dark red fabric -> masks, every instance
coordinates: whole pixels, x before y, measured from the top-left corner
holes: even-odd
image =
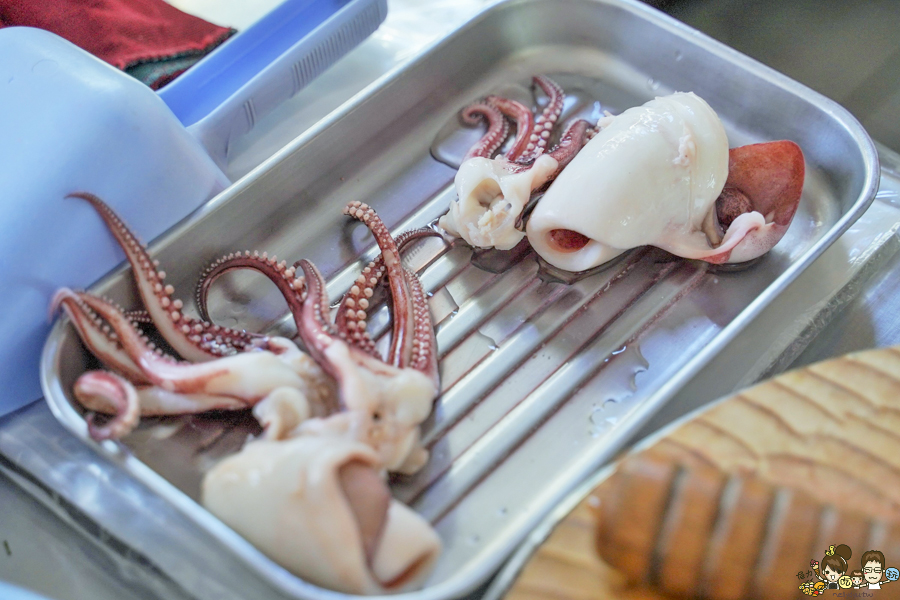
[[[0,0],[0,26],[30,26],[51,31],[120,69],[124,69],[137,64],[179,56],[204,53],[232,34],[233,30],[215,25],[176,9],[162,0]]]

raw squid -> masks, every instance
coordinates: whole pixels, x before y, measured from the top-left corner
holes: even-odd
[[[595,128],[581,119],[568,124],[558,144],[544,154],[539,148],[517,155],[527,139],[547,141],[560,112],[546,115],[550,107],[562,108],[560,88],[545,78],[535,79],[549,96],[543,127],[539,128],[527,108],[511,100],[493,97],[467,108],[464,114],[481,113],[489,125],[488,132],[463,161],[456,178],[458,198],[440,223],[449,232],[480,248],[510,249],[526,236],[537,253],[551,265],[567,271],[582,271],[595,267],[634,247],[651,244],[683,257],[715,263],[747,262],[766,253],[783,237],[799,204],[805,172],[802,150],[792,141],[776,141],[731,149],[722,123],[711,107],[694,93],[676,93],[601,119]],[[504,157],[490,158],[506,137],[506,129],[496,123],[503,118],[516,120],[518,137]],[[535,206],[530,215],[523,213],[530,204]]]
[[[568,124],[556,146],[549,147],[550,137],[563,109],[564,94],[562,88],[547,77],[536,76],[533,83],[547,95],[547,103],[539,115],[534,115],[529,108],[514,100],[493,96],[467,107],[461,115],[464,122],[474,125],[476,114],[488,123],[488,131],[467,154],[456,175],[455,182],[458,200],[451,203],[448,213],[440,221],[440,226],[453,235],[464,239],[473,246],[506,250],[514,248],[526,235],[518,226],[522,213],[533,194],[545,188],[573,158],[596,130],[586,121],[579,119]],[[509,131],[506,117],[516,122],[516,136],[509,150],[501,157],[491,158],[504,141]]]
[[[682,257],[717,263],[747,261],[767,253],[783,236],[799,202],[804,170],[802,154],[794,142],[777,142],[747,146],[729,152],[727,137],[719,118],[706,102],[690,92],[656,99],[613,118],[560,174],[537,205],[527,224],[527,238],[537,253],[554,266],[571,271],[582,271],[604,263],[627,249],[650,244]]]
[[[357,201],[345,207],[345,214],[366,224],[375,236],[383,254],[367,265],[342,301],[339,319],[332,323],[324,279],[313,264],[302,259],[296,268],[265,254],[233,253],[215,263],[202,277],[198,299],[205,316],[205,290],[223,271],[249,268],[265,274],[281,291],[294,317],[307,354],[290,339],[246,333],[187,316],[149,252],[105,203],[90,193],[73,195],[89,203],[107,224],[132,266],[145,311],[127,312],[108,300],[86,293],[61,288],[53,299],[51,311],[64,310],[87,348],[110,370],[87,371],[75,382],[74,395],[87,409],[114,416],[99,426],[90,412],[86,417],[89,434],[98,440],[126,437],[144,416],[252,408],[264,432],[207,472],[201,485],[204,506],[282,566],[318,585],[352,594],[380,594],[413,589],[426,579],[442,549],[440,541],[428,522],[391,497],[386,480],[387,472],[415,473],[429,457],[420,440],[419,427],[429,414],[439,387],[435,334],[424,290],[415,274],[402,267],[400,251],[405,244],[434,232],[415,229],[394,239],[373,209]],[[386,278],[395,328],[388,357],[380,357],[366,329],[367,308]],[[157,349],[140,328],[150,322],[181,358]]]

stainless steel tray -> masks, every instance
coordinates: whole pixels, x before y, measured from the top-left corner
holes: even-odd
[[[339,210],[348,200],[366,200],[397,231],[431,222],[445,210],[452,196],[453,163],[468,133],[455,130],[456,112],[468,102],[489,92],[521,93],[534,73],[549,73],[578,98],[571,111],[621,110],[672,90],[693,91],[705,98],[724,120],[732,145],[787,137],[798,142],[807,156],[808,176],[801,207],[787,236],[774,251],[743,272],[711,271],[707,265],[675,259],[653,249],[638,249],[606,269],[574,282],[561,281],[530,253],[474,252],[463,244],[433,239],[420,243],[406,257],[430,292],[441,358],[443,393],[423,433],[433,452],[429,465],[416,477],[394,482],[395,494],[433,521],[447,548],[426,588],[410,595],[420,599],[458,597],[480,585],[553,506],[599,466],[856,219],[874,198],[879,167],[874,147],[858,123],[837,104],[637,2],[580,0],[501,1],[413,62],[391,74],[227,190],[150,247],[186,300],[203,266],[230,250],[261,249],[287,259],[310,258],[328,275],[331,298],[337,299],[374,251],[364,230],[345,221]],[[280,595],[307,598],[335,596],[287,574],[195,503],[203,472],[222,456],[237,450],[255,426],[247,416],[149,419],[122,443],[88,441],[80,410],[68,394],[74,380],[90,363],[70,328],[57,323],[45,349],[42,373],[47,401],[61,423],[134,476],[150,505],[167,502],[220,542],[222,556],[243,561]],[[225,280],[211,301],[216,322],[291,334],[279,295],[251,275]],[[95,288],[128,306],[136,304],[129,275],[123,267]],[[384,329],[385,310],[371,324]]]

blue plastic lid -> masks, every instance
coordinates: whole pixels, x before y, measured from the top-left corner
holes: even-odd
[[[199,121],[232,96],[249,81],[295,44],[354,0],[287,0],[246,30],[236,35],[162,89],[158,93],[186,127]]]
[[[37,593],[0,581],[0,597],[4,600],[49,600],[46,596],[38,595]]]
[[[387,15],[387,0],[287,0],[262,19],[218,48],[160,91],[159,95],[197,138],[218,165],[226,167],[232,142],[252,130],[260,119],[294,95],[321,73],[375,31]]]

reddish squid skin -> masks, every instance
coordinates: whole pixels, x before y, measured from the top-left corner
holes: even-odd
[[[789,225],[799,205],[805,174],[805,165],[802,150],[794,141],[782,140],[738,147],[729,151],[729,172],[725,187],[737,189],[749,199],[752,209],[764,215],[772,213],[774,222],[785,227]]]
[[[535,118],[530,108],[515,100],[493,95],[487,97],[486,102],[498,108],[502,114],[516,122],[516,137],[511,147],[505,156],[506,160],[514,161],[518,160],[526,150],[531,135],[534,128]]]
[[[101,426],[96,423],[94,413],[88,413],[85,418],[89,434],[94,440],[100,441],[110,439],[117,439],[130,432],[134,427],[140,415],[140,409],[139,402],[135,388],[120,376],[110,372],[100,371],[86,372],[76,381],[74,392],[79,401],[85,404],[84,397],[96,394],[112,400],[116,407],[117,412],[106,424]]]
[[[563,133],[558,144],[547,153],[559,162],[556,171],[548,178],[548,182],[538,190],[546,189],[559,174],[575,157],[595,134],[596,130],[587,120],[579,119],[569,123]]]
[[[174,287],[165,283],[166,273],[159,269],[146,248],[115,212],[97,196],[83,191],[67,195],[88,202],[96,211],[122,249],[131,266],[145,308],[150,315],[159,332],[179,355],[192,362],[209,361],[254,347],[258,338],[245,332],[215,325],[184,315],[182,301],[174,297]]]
[[[540,75],[533,77],[534,85],[541,88],[548,97],[548,102],[540,115],[536,117],[533,128],[524,152],[518,159],[522,162],[533,161],[546,151],[552,131],[563,110],[565,95],[562,89],[557,83],[545,76]]]
[[[530,109],[518,101],[494,95],[488,96],[485,100],[474,103],[464,108],[460,115],[462,122],[473,126],[482,120],[487,123],[488,129],[484,136],[467,153],[463,161],[476,157],[491,158],[507,138],[509,131],[508,118],[516,123],[516,137],[505,158],[512,162],[528,166],[547,150],[551,134],[563,110],[565,96],[561,87],[546,76],[534,76],[533,85],[541,88],[548,97],[547,103],[540,115],[534,115]]]
[[[742,206],[749,204],[749,209],[764,216],[767,224],[764,228],[747,232],[743,238],[729,249],[702,259],[713,264],[735,263],[765,254],[779,242],[786,232],[799,206],[805,175],[805,165],[802,149],[789,139],[743,146],[729,150],[729,173],[723,194],[717,201],[717,212],[731,213],[724,216],[731,219]],[[739,252],[737,260],[734,252]]]
[[[586,246],[590,239],[582,234],[571,230],[563,229],[557,229],[550,232],[550,238],[552,242],[560,252],[574,252]]]
[[[285,261],[278,261],[276,256],[269,257],[265,252],[261,255],[257,252],[252,253],[246,251],[242,253],[232,253],[219,259],[208,267],[202,274],[195,291],[195,300],[200,316],[204,321],[213,323],[208,313],[207,300],[211,286],[217,278],[230,271],[241,269],[252,269],[261,273],[274,283],[286,300],[292,312],[299,311],[306,294],[305,282],[301,276],[297,276],[296,268],[292,266],[288,267]]]
[[[717,219],[721,227],[726,230],[737,217],[752,210],[752,202],[740,190],[730,187],[725,187],[715,203]]]
[[[484,135],[468,152],[463,160],[467,160],[474,157],[481,157],[490,158],[499,148],[508,136],[509,130],[509,125],[500,110],[491,104],[484,102],[478,102],[467,107],[462,111],[461,116],[462,121],[470,125],[476,125],[481,119],[487,123],[488,129]]]

